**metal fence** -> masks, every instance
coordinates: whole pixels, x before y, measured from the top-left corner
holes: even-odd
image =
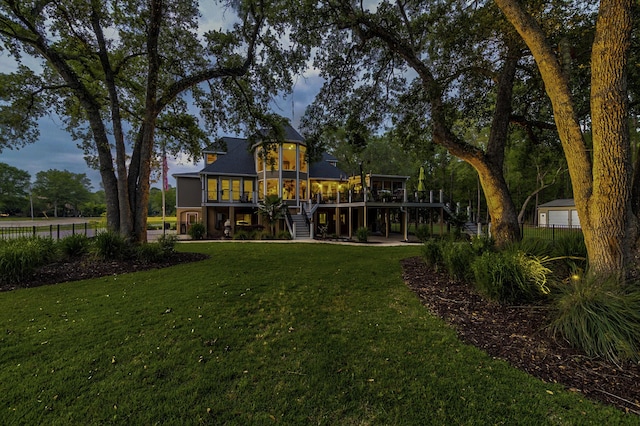
[[[50,238],[56,240],[64,238],[71,235],[80,234],[90,237],[94,237],[98,232],[106,230],[105,226],[98,223],[90,223],[85,222],[81,223],[61,224],[54,224],[43,226],[22,226],[0,227],[0,239],[9,239],[25,237],[35,237]]]
[[[555,240],[564,236],[576,234],[582,234],[582,229],[578,226],[573,226],[551,225],[544,227],[521,224],[521,235],[525,238],[534,238]]]

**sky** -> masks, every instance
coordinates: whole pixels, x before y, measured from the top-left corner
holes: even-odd
[[[88,167],[83,157],[83,152],[69,134],[62,129],[61,119],[54,115],[42,118],[39,122],[40,136],[36,143],[27,145],[18,149],[6,149],[0,152],[0,162],[7,164],[30,173],[32,182],[34,181],[38,172],[52,169],[65,170],[75,173],[84,173],[92,182],[92,192],[101,189],[99,172]],[[289,119],[293,127],[298,129],[300,120],[306,107],[310,104],[322,85],[322,79],[312,71],[307,75],[297,79],[292,95],[274,100],[272,111]],[[203,2],[201,9],[203,17],[201,21],[201,29],[224,27],[230,24],[224,20],[234,17],[214,9],[214,2]],[[175,179],[170,175],[174,174],[199,171],[203,165],[202,159],[195,164],[183,158],[175,158],[168,156],[169,184],[175,187]],[[0,73],[6,73],[16,70],[16,65],[6,52],[0,52]],[[212,141],[221,136],[246,136],[238,135],[215,134],[210,136]],[[26,65],[36,67],[38,62],[25,60]],[[151,186],[161,187],[158,182]]]

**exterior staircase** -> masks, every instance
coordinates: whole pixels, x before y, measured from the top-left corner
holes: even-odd
[[[291,215],[292,220],[295,225],[296,234],[295,239],[299,240],[302,239],[309,239],[311,238],[310,234],[310,230],[309,226],[306,221],[305,215],[301,214],[297,214],[295,215]]]
[[[471,236],[477,236],[478,234],[478,225],[474,223],[470,222],[466,222],[463,226],[462,231],[463,232],[470,235]],[[454,217],[456,215],[455,214],[450,208],[447,204],[443,204],[443,209],[450,217]]]

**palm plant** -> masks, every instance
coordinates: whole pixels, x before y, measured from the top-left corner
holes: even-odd
[[[285,202],[278,195],[267,195],[264,200],[263,200],[258,203],[258,213],[266,220],[270,227],[271,234],[275,236],[275,224],[279,220],[285,217],[287,206]]]

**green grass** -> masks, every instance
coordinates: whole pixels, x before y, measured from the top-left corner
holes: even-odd
[[[211,260],[164,269],[4,293],[0,294],[0,389],[3,424],[234,424],[332,425],[515,424],[637,424],[637,418],[591,402],[556,385],[541,382],[472,347],[461,344],[453,331],[428,312],[401,280],[400,258],[419,255],[420,247],[374,247],[313,244],[197,243],[178,245],[178,249],[210,253]]]

